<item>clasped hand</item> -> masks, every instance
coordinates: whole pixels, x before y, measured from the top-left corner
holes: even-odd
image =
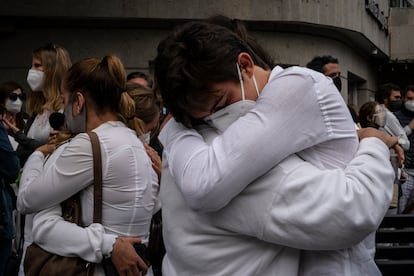
[[[375,137],[381,140],[386,144],[389,149],[393,148],[398,157],[399,161],[399,167],[401,168],[404,162],[405,157],[404,156],[404,151],[400,145],[398,143],[398,137],[394,136],[392,136],[384,132],[378,130],[374,128],[368,127],[370,128],[362,128],[357,130],[358,135],[360,140],[370,137]]]

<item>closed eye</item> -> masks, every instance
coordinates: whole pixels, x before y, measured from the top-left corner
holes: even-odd
[[[213,113],[219,109],[222,107],[218,105],[222,102],[222,100],[224,97],[225,93],[224,92],[221,96],[217,97],[217,98],[210,112]]]

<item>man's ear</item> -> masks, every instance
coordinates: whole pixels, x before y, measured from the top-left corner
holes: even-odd
[[[252,77],[254,72],[254,68],[255,64],[254,64],[253,60],[249,54],[245,52],[242,52],[238,55],[237,60],[237,61],[240,66],[240,68],[242,75],[246,75],[245,74],[250,78]]]
[[[81,113],[82,109],[85,108],[85,98],[83,94],[81,92],[77,91],[76,93],[75,91],[75,98],[73,104],[73,109],[72,111],[74,116],[76,116]]]

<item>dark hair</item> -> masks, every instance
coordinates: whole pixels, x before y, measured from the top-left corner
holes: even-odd
[[[9,96],[10,93],[18,89],[20,89],[22,93],[24,92],[23,88],[16,82],[12,81],[8,81],[0,84],[0,104],[5,104],[6,101]]]
[[[379,103],[374,101],[370,101],[365,103],[360,107],[359,114],[359,122],[361,126],[361,127],[366,128],[366,127],[375,126],[367,119],[368,117],[372,119],[372,118],[375,113],[375,107],[380,104]]]
[[[358,115],[353,106],[352,106],[348,104],[347,105],[348,109],[355,124],[356,122],[356,124],[360,122],[359,121]]]
[[[210,17],[205,20],[206,22],[218,25],[225,27],[234,32],[243,40],[247,42],[251,49],[253,49],[255,53],[261,60],[267,64],[269,68],[272,68],[276,65],[271,57],[262,47],[256,40],[255,38],[251,36],[248,32],[245,24],[240,20],[234,17],[233,19],[223,15],[215,15]]]
[[[20,89],[23,94],[25,92],[24,91],[22,87],[16,82],[12,81],[8,81],[0,84],[0,106],[3,113],[6,109],[5,106],[7,98],[8,98],[10,93],[18,89]],[[19,111],[21,112],[17,113],[15,119],[17,128],[22,129],[23,129],[25,125],[24,116],[24,111]]]
[[[379,86],[377,91],[375,94],[375,101],[379,102],[380,104],[384,104],[384,100],[387,99],[389,99],[392,91],[394,90],[399,91],[401,91],[400,87],[398,85],[391,83],[386,83]]]
[[[408,91],[414,92],[414,85],[407,85],[403,91],[401,91],[402,95],[402,97],[406,97],[404,96],[406,95]]]
[[[156,57],[154,61],[154,67],[156,87],[161,93],[165,105],[177,121],[191,128],[193,119],[190,114],[190,110],[199,110],[203,104],[203,99],[211,93],[214,84],[226,81],[239,82],[236,66],[237,56],[242,52],[246,52],[251,56],[255,64],[266,69],[270,67],[252,50],[249,44],[232,31],[219,25],[205,22],[189,22],[178,28],[158,45]]]
[[[135,105],[133,101],[125,91],[126,79],[126,75],[123,64],[116,56],[108,55],[101,59],[95,58],[86,58],[74,64],[68,71],[64,80],[64,88],[73,94],[78,90],[94,103],[97,112],[108,111],[120,114],[124,119],[130,117],[135,112]]]
[[[306,67],[319,72],[322,73],[324,73],[324,68],[323,68],[325,65],[330,63],[339,64],[338,59],[333,57],[329,55],[324,55],[326,56],[318,56],[314,57],[311,61],[307,63]]]
[[[136,72],[132,72],[127,75],[127,81],[129,81],[135,78],[141,78],[147,81],[148,85],[148,87],[152,88],[153,86],[153,81],[150,76],[144,73],[139,71],[134,71]]]

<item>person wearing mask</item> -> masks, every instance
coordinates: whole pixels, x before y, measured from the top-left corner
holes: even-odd
[[[341,73],[338,59],[328,55],[325,56],[318,56],[314,57],[311,61],[307,63],[306,67],[311,69],[322,73],[332,79],[332,80],[339,92],[341,92],[342,88]]]
[[[383,107],[378,102],[370,101],[363,104],[360,108],[359,115],[359,119],[361,127],[365,128],[370,127],[386,131],[382,128],[386,125],[386,113]],[[393,196],[388,214],[398,214],[398,205],[400,174],[397,158],[395,153],[391,150],[391,163],[393,167],[395,173],[394,186],[394,191]],[[376,246],[373,239],[372,247]]]
[[[17,83],[13,81],[9,81],[0,84],[0,102],[5,103],[2,109],[3,111],[2,117],[9,122],[16,125],[18,128],[23,129],[25,125],[25,112],[21,110],[26,99],[26,95],[23,91],[22,87]],[[21,225],[21,217],[15,209],[15,203],[13,205],[13,214],[12,218],[15,223],[16,233],[14,245],[14,251],[19,253],[19,247],[21,242],[23,242],[22,231],[20,231]],[[11,182],[7,186],[9,194],[14,202],[15,202],[18,188],[19,175]],[[13,150],[16,151],[18,144],[15,140],[9,133],[9,128],[7,124],[3,121],[1,123],[5,130],[8,131],[8,137]],[[17,157],[17,153],[15,156]]]
[[[276,270],[285,275],[297,275],[298,271],[303,275],[317,275],[319,269],[332,275],[356,275],[360,273],[379,273],[372,259],[361,246],[355,249],[360,253],[345,259],[320,258],[319,263],[299,266],[299,251],[291,248],[311,250],[333,250],[350,247],[344,254],[352,253],[352,247],[376,229],[389,204],[392,191],[385,179],[392,181],[392,171],[388,159],[389,153],[386,147],[382,153],[381,174],[386,172],[380,194],[388,194],[384,198],[375,192],[380,207],[354,190],[351,194],[360,198],[351,200],[352,204],[361,203],[355,212],[342,212],[349,207],[340,206],[347,195],[343,194],[347,181],[333,181],[329,184],[298,176],[295,166],[287,168],[284,164],[269,175],[265,174],[287,157],[295,153],[288,163],[292,164],[306,160],[313,164],[312,169],[340,171],[348,166],[358,149],[358,140],[353,122],[343,101],[332,82],[322,75],[312,70],[296,67],[284,70],[278,66],[272,70],[239,35],[223,27],[203,22],[191,22],[183,26],[160,43],[154,64],[156,85],[161,92],[164,102],[174,118],[165,124],[159,137],[164,147],[161,193],[167,254],[163,265],[169,276],[196,273],[199,265],[215,262],[213,274],[221,275],[262,271],[262,275],[272,275]],[[355,237],[357,230],[347,233],[341,231],[351,229],[343,225],[347,215],[361,217],[365,234]],[[206,124],[219,132],[210,143],[206,143],[205,137],[193,129]],[[377,213],[371,226],[361,212],[374,206]],[[328,237],[334,233],[349,241],[339,246]],[[300,187],[293,185],[285,173],[291,174],[304,181]],[[389,145],[396,144],[397,140],[384,133],[369,130],[392,141]],[[326,212],[312,214],[322,202]],[[325,220],[342,222],[331,228]],[[312,190],[310,198],[302,194],[307,188]],[[262,256],[254,264],[248,261],[258,255]],[[329,200],[320,198],[325,192],[330,195]],[[363,187],[374,189],[373,183]],[[214,252],[211,256],[199,252]],[[218,250],[229,247],[226,252]],[[340,215],[333,210],[342,210]]]
[[[18,158],[11,144],[6,130],[4,126],[3,117],[8,111],[7,107],[11,108],[9,103],[8,105],[8,96],[4,95],[4,93],[0,93],[0,274],[4,275],[7,261],[12,252],[12,242],[16,235],[16,233],[13,221],[13,211],[15,203],[15,194],[10,184],[15,182],[18,176],[20,166]]]
[[[4,122],[7,126],[9,133],[18,144],[16,151],[19,158],[21,167],[23,168],[28,158],[36,148],[47,143],[53,130],[49,122],[50,115],[55,112],[62,112],[63,105],[61,97],[61,86],[64,75],[71,65],[71,61],[70,56],[67,50],[61,46],[50,43],[34,50],[32,54],[32,66],[29,70],[27,77],[27,81],[31,91],[28,98],[28,112],[30,116],[23,129],[14,122],[4,118]],[[27,247],[32,243],[32,236],[31,232],[32,226],[32,215],[27,215],[22,222],[24,226],[24,235],[23,258]],[[19,274],[24,276],[23,267],[23,261],[21,264]]]
[[[414,125],[414,86],[409,84],[403,92],[403,103],[404,103],[399,111],[395,112],[395,116],[396,116],[403,127],[406,134],[409,138],[410,142],[410,148],[407,150],[405,150],[405,159],[403,171],[405,172],[406,176],[406,181],[401,184],[401,195],[399,201],[399,213],[406,213],[407,211],[408,202],[413,200],[414,196],[413,194],[414,188],[414,137],[413,133]]]
[[[359,120],[362,128],[372,127],[377,129],[381,128],[385,126],[386,122],[385,110],[384,109],[378,102],[371,101],[363,104],[360,108],[359,115]]]
[[[403,126],[397,118],[395,112],[401,109],[402,105],[401,95],[401,91],[400,87],[392,83],[386,83],[379,86],[375,94],[375,100],[382,105],[386,113],[386,123],[384,127],[383,127],[385,131],[391,135],[398,137],[398,141],[400,146],[406,151],[410,148],[410,141],[407,136],[406,131],[404,131]]]
[[[2,103],[5,98],[6,102],[5,107],[5,112],[3,115],[7,120],[20,129],[24,129],[25,123],[25,112],[21,110],[26,100],[26,95],[23,91],[22,87],[16,82],[11,81],[0,84],[0,100]],[[18,144],[13,137],[9,135],[9,139],[15,151],[17,148]],[[3,124],[7,130],[8,126],[9,125]]]
[[[151,218],[159,207],[157,198],[158,190],[158,178],[152,167],[152,163],[142,143],[137,136],[136,129],[132,130],[126,126],[127,121],[134,119],[135,103],[126,90],[126,75],[122,62],[115,56],[109,55],[101,59],[93,58],[84,59],[74,64],[65,75],[62,94],[67,130],[77,135],[63,147],[59,147],[46,160],[46,156],[53,150],[47,145],[41,147],[31,155],[23,174],[17,202],[18,209],[23,213],[37,212],[33,223],[33,236],[36,243],[45,250],[63,256],[77,256],[94,263],[99,263],[105,258],[111,258],[120,275],[139,275],[139,268],[146,271],[148,267],[134,250],[133,243],[147,243]],[[102,158],[103,177],[102,224],[92,223],[93,205],[93,160],[91,144],[87,131],[94,131],[100,139]],[[82,220],[84,228],[63,220],[59,203],[77,192],[81,192]],[[103,275],[103,268],[98,264],[95,269],[96,275]]]
[[[68,51],[61,46],[50,43],[33,51],[32,56],[32,66],[27,75],[27,81],[32,91],[29,95],[28,102],[28,112],[30,117],[23,130],[11,122],[5,120],[11,134],[19,145],[17,151],[22,168],[23,167],[29,155],[38,147],[48,142],[49,134],[53,130],[49,123],[49,117],[52,112],[62,111],[62,102],[60,97],[62,80],[64,74],[71,65],[71,60]]]
[[[340,93],[342,88],[341,72],[338,59],[329,55],[325,56],[318,56],[314,57],[311,61],[307,63],[306,67],[314,70],[319,72],[332,79],[333,82],[337,88]],[[348,104],[347,105],[348,109],[357,128],[358,128],[358,117],[356,113],[354,108]]]

